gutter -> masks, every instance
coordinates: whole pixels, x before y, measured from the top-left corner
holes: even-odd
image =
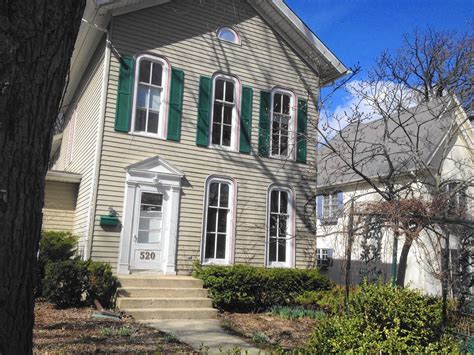
[[[98,133],[96,149],[95,162],[93,173],[93,179],[91,197],[90,213],[87,222],[87,239],[86,248],[84,252],[85,259],[88,260],[91,258],[93,234],[95,222],[96,206],[98,194],[98,184],[100,168],[100,164],[103,142],[107,95],[111,52],[110,49],[110,34],[108,30],[103,30],[106,34],[106,43],[104,53],[104,64],[101,95],[100,112],[98,127]]]

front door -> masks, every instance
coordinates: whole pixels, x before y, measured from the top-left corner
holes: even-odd
[[[165,232],[163,229],[163,222],[166,212],[166,196],[165,191],[153,190],[145,190],[139,189],[136,198],[135,203],[133,223],[133,233],[131,251],[130,269],[139,270],[161,271],[163,243],[165,236]]]

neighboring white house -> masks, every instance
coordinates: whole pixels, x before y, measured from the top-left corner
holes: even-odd
[[[354,220],[359,228],[365,221],[360,213],[367,202],[383,200],[373,187],[344,162],[351,162],[372,181],[376,181],[378,176],[384,176],[388,170],[387,162],[379,151],[385,130],[384,123],[388,123],[391,137],[384,144],[399,172],[400,187],[409,182],[414,198],[429,199],[432,182],[428,169],[441,172],[441,180],[454,189],[457,181],[465,186],[448,202],[463,211],[465,219],[472,221],[474,210],[472,201],[474,172],[474,132],[469,120],[454,98],[445,97],[426,104],[422,104],[393,119],[371,121],[358,125],[353,123],[344,128],[329,143],[338,150],[338,155],[326,146],[319,150],[318,163],[317,230],[317,247],[320,264],[331,278],[340,283],[344,283],[344,272],[346,260],[350,209],[351,201],[354,201]],[[352,261],[351,276],[353,282],[359,282],[367,276],[390,281],[395,266],[393,262],[394,239],[391,231],[383,228],[379,231],[373,226],[355,236],[351,257]],[[405,283],[432,294],[440,294],[442,285],[436,276],[440,269],[440,245],[428,232],[423,231],[419,238],[411,247],[408,259]],[[451,235],[449,247],[451,267],[455,268],[459,238],[467,235]],[[396,261],[399,260],[404,240],[402,236],[398,242]],[[465,228],[463,234],[472,234],[470,240],[474,239],[474,231]],[[418,141],[414,150],[413,141]]]

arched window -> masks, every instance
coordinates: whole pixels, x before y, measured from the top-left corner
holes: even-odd
[[[205,203],[205,211],[203,241],[203,263],[229,264],[231,260],[231,248],[234,232],[234,225],[235,185],[230,178],[212,177],[207,180],[206,186]]]
[[[269,190],[268,194],[267,217],[267,266],[289,267],[293,267],[294,245],[294,207],[294,199],[293,192],[290,188],[279,186],[272,186]]]
[[[240,38],[236,31],[233,29],[229,27],[220,27],[217,31],[217,36],[220,40],[236,44],[241,44]]]
[[[294,140],[295,108],[296,102],[295,95],[292,91],[278,88],[272,89],[271,102],[271,128],[270,155],[275,157],[288,158],[292,159],[294,156]]]
[[[165,138],[166,118],[167,107],[166,103],[169,91],[169,72],[170,68],[168,62],[162,58],[145,54],[138,57],[136,61],[133,105],[132,124],[132,131],[141,134]]]
[[[232,150],[237,150],[238,144],[238,109],[240,102],[240,95],[241,89],[239,80],[232,76],[221,74],[216,74],[213,78],[213,90],[212,103],[213,101],[210,129],[210,145],[214,147],[221,147]]]

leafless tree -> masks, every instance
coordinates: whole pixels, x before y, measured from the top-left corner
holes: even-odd
[[[33,281],[42,217],[44,182],[48,164],[53,127],[57,115],[76,38],[85,4],[85,0],[47,0],[5,1],[0,2],[0,214],[0,354],[27,354],[32,352],[32,334],[34,315]]]
[[[317,129],[320,140],[319,154],[317,164],[318,193],[344,186],[352,186],[361,192],[353,194],[352,201],[356,203],[356,214],[378,216],[384,228],[390,230],[396,243],[399,239],[403,241],[396,279],[398,285],[404,286],[408,254],[413,244],[419,240],[422,234],[431,232],[443,250],[449,247],[449,241],[454,235],[460,239],[459,230],[472,230],[474,226],[472,211],[474,180],[473,150],[474,144],[474,135],[466,113],[472,109],[473,90],[474,44],[472,31],[462,35],[429,30],[406,35],[402,47],[393,53],[383,53],[373,69],[369,71],[366,79],[348,81],[343,87],[354,97],[351,107],[343,112],[329,113],[325,108],[327,102],[323,99],[321,106],[322,115]],[[446,293],[446,277],[441,277],[444,296]],[[446,274],[447,262],[442,262],[442,274]],[[318,235],[328,234],[326,230],[319,230]]]

